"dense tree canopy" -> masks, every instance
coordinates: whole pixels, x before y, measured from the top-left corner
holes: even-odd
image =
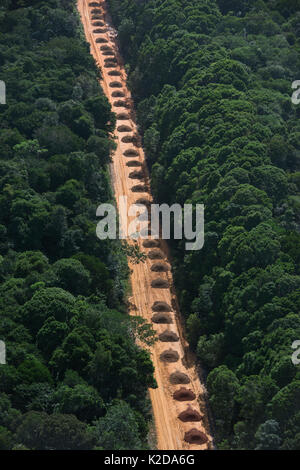
[[[155,386],[150,355],[135,344],[132,324],[126,313],[124,297],[127,287],[128,270],[125,251],[117,241],[99,241],[96,236],[96,208],[100,203],[112,201],[107,165],[114,142],[108,135],[115,125],[115,117],[98,83],[99,74],[81,33],[75,0],[5,0],[0,7],[0,79],[7,83],[7,104],[0,107],[0,339],[5,341],[7,349],[7,365],[0,365],[0,449],[80,450],[100,447],[109,449],[113,438],[116,448],[145,448],[148,422],[150,418],[146,387]],[[139,319],[139,328],[144,330],[144,340],[153,337],[152,330]],[[124,416],[129,417],[128,437],[119,435],[118,428],[124,426]]]
[[[291,103],[292,81],[299,79],[300,59],[299,0],[271,0],[167,0],[109,0],[114,22],[118,26],[122,50],[128,67],[130,85],[137,103],[139,121],[152,179],[152,189],[157,202],[205,204],[205,245],[201,251],[187,252],[182,242],[172,242],[175,280],[191,343],[208,374],[207,385],[214,417],[216,442],[220,448],[245,449],[299,449],[299,368],[291,364],[292,342],[300,338],[300,295],[299,260],[300,198],[299,194],[300,144],[300,107]]]

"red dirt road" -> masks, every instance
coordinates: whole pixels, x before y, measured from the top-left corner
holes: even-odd
[[[162,301],[172,306],[171,312],[164,314],[169,316],[173,323],[152,323],[159,336],[163,332],[173,332],[173,336],[177,341],[168,342],[159,340],[151,350],[158,388],[149,390],[155,422],[158,450],[200,450],[210,448],[212,439],[209,430],[203,387],[199,380],[195,365],[188,350],[188,345],[183,336],[177,300],[173,288],[155,288],[150,286],[153,280],[160,278],[168,282],[171,287],[173,283],[171,271],[155,272],[150,268],[159,261],[169,266],[166,244],[160,239],[161,260],[154,260],[147,257],[146,263],[130,264],[132,295],[129,300],[132,307],[131,314],[143,316],[150,324],[155,312],[151,309],[155,301]],[[127,79],[116,41],[116,33],[112,26],[105,2],[90,2],[86,0],[78,0],[78,6],[87,40],[90,44],[91,52],[102,73],[101,85],[112,106],[113,111],[117,114],[117,124],[115,133],[117,148],[112,157],[113,161],[111,169],[113,185],[117,203],[120,196],[127,196],[129,206],[141,198],[152,201],[148,176],[143,149],[134,142],[123,142],[124,137],[139,136],[135,120],[133,103],[126,83]],[[170,375],[178,370],[188,376],[189,383],[175,385],[170,382]],[[185,442],[185,435],[194,429],[206,434],[208,442],[200,444],[203,434],[189,433],[192,442]],[[183,394],[183,401],[175,400],[172,395],[183,387],[194,393]],[[147,254],[154,248],[144,248],[142,239],[137,242],[141,251]],[[134,170],[142,171],[142,179],[135,178],[135,175],[128,176]],[[136,185],[144,185],[143,192],[131,191]],[[161,360],[161,354],[171,350],[170,354],[165,361]],[[135,155],[128,157],[123,154],[129,150],[134,150]],[[132,167],[127,165],[128,161],[140,166]],[[181,413],[188,411],[185,415],[183,421]],[[191,414],[191,409],[197,413]],[[119,126],[126,126],[125,130]]]

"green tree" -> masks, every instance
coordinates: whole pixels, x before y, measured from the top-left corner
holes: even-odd
[[[97,447],[106,450],[129,450],[127,449],[141,450],[143,446],[138,433],[138,424],[131,408],[127,403],[121,401],[110,406],[105,417],[101,418],[96,422],[94,432]]]
[[[280,446],[281,442],[280,429],[279,424],[274,420],[269,420],[264,423],[260,425],[255,435],[257,442],[256,450],[278,450]]]

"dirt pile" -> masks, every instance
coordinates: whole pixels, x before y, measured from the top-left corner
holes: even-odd
[[[164,255],[162,251],[158,249],[157,250],[153,250],[149,251],[148,256],[149,259],[156,260],[163,259],[164,257]]]
[[[181,421],[186,422],[197,422],[201,421],[202,417],[198,411],[194,409],[190,406],[188,406],[188,408],[179,414],[178,417]]]
[[[159,340],[163,342],[178,342],[179,340],[179,339],[178,335],[174,332],[167,330],[165,331],[158,336]]]
[[[135,137],[133,136],[125,136],[120,140],[124,143],[134,143],[135,141]]]
[[[141,167],[142,165],[142,163],[136,160],[133,160],[126,162],[126,166],[131,167]]]
[[[118,120],[128,120],[130,119],[130,115],[126,113],[119,113],[119,115],[118,113],[116,117],[117,119]]]
[[[169,324],[173,323],[171,316],[166,312],[158,312],[160,313],[155,313],[152,317],[152,319],[151,319],[153,323],[162,324]]]
[[[131,188],[132,193],[133,192],[147,192],[148,190],[148,189],[146,185],[136,185]]]
[[[112,88],[122,88],[122,83],[117,81],[114,81],[112,82],[108,85]]]
[[[127,105],[126,101],[120,100],[115,101],[113,104],[115,107],[127,107]]]
[[[190,379],[187,374],[184,373],[179,371],[176,371],[170,375],[170,383],[174,384],[172,385],[183,384],[188,384],[190,383]]]
[[[125,125],[120,125],[122,126],[118,126],[117,130],[119,130],[117,131],[121,133],[126,132],[130,132],[131,130],[131,128],[130,127]]]
[[[112,93],[112,97],[123,97],[125,96],[124,92],[120,91],[115,91]],[[119,128],[116,129],[120,132],[121,132],[123,131],[119,131]],[[131,129],[129,128],[130,130],[128,131],[131,131]]]
[[[96,41],[96,43],[103,43],[103,44],[108,42],[107,39],[103,38],[97,38]]]
[[[173,397],[175,400],[180,401],[187,401],[194,400],[196,397],[195,393],[191,390],[184,387],[181,387],[180,389],[174,392]]]
[[[184,440],[189,443],[192,444],[196,444],[200,445],[204,444],[208,442],[208,438],[207,438],[206,434],[194,428],[189,431],[185,433]]]
[[[111,70],[113,71],[109,71],[108,74],[110,76],[121,76],[121,72],[120,72],[116,70]]]
[[[132,148],[133,149],[129,149],[127,150],[122,154],[126,157],[134,157],[139,156],[139,152],[136,150]]]
[[[128,178],[134,179],[138,179],[140,180],[144,178],[144,175],[142,171],[135,170],[131,172],[130,172],[128,176],[130,177]]]
[[[107,64],[112,64],[117,65],[117,61],[116,57],[112,57],[104,59],[104,63]]]
[[[171,306],[167,303],[163,301],[155,301],[152,306],[152,310],[156,312],[171,312],[172,310]]]
[[[168,272],[170,268],[169,267],[166,263],[160,262],[155,262],[151,267],[151,271],[156,272]]]
[[[104,45],[105,46],[100,46],[100,51],[112,51],[112,48],[110,46]]]
[[[117,68],[117,65],[115,63],[111,62],[106,62],[104,65],[105,68]]]
[[[178,352],[171,349],[169,349],[160,354],[160,360],[163,362],[167,362],[171,363],[176,362],[179,360],[179,356]]]
[[[154,279],[151,283],[151,287],[156,288],[162,289],[166,289],[170,287],[169,284],[170,283],[166,280],[161,278],[156,278],[158,279]]]

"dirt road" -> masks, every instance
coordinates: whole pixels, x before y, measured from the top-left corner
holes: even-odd
[[[141,316],[151,322],[160,339],[151,350],[158,389],[149,389],[155,421],[158,450],[197,450],[211,448],[211,442],[205,405],[203,398],[204,389],[199,380],[195,366],[188,351],[188,345],[183,337],[177,301],[173,286],[172,276],[165,243],[160,239],[158,247],[145,247],[145,241],[139,240],[139,249],[147,254],[147,262],[136,265],[130,264],[131,273],[132,296],[129,300],[132,307],[132,314]],[[78,0],[78,7],[82,20],[87,40],[90,44],[91,52],[102,72],[101,84],[117,116],[117,124],[115,133],[117,148],[113,155],[112,177],[116,200],[121,196],[128,196],[128,207],[139,200],[152,202],[150,188],[144,153],[140,145],[131,96],[126,84],[127,79],[116,41],[116,32],[112,26],[105,2],[90,2],[86,0]],[[159,287],[151,286],[159,279]]]

